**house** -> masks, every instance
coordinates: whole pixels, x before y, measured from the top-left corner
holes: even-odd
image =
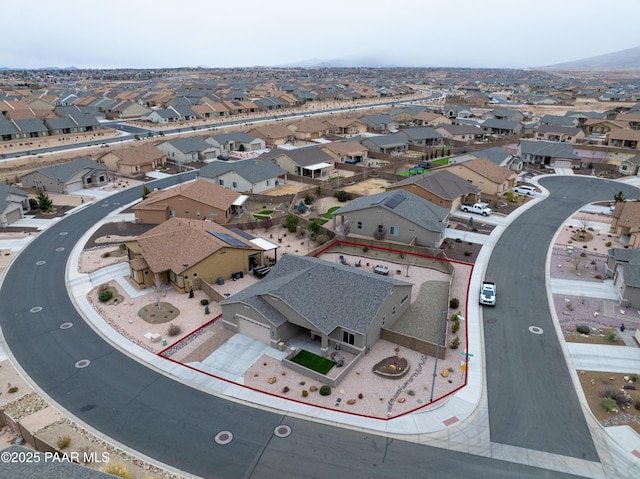
[[[23,187],[41,189],[44,191],[56,193],[71,193],[78,190],[87,188],[104,186],[108,183],[109,179],[108,171],[105,165],[99,163],[89,158],[85,158],[79,160],[39,169],[24,175],[20,179]]]
[[[330,127],[325,122],[314,119],[303,119],[291,123],[287,125],[287,128],[293,131],[296,139],[301,140],[312,140],[326,137],[330,130]]]
[[[16,125],[12,121],[8,120],[0,113],[0,139],[3,141],[11,141],[17,139],[21,137],[20,131]]]
[[[619,167],[617,171],[621,174],[627,176],[634,176],[638,174],[640,167],[640,155],[635,155],[631,157],[623,160],[622,160]]]
[[[627,148],[636,150],[640,148],[640,130],[629,129],[625,128],[626,129],[612,130],[606,134],[606,145],[613,147]]]
[[[327,178],[334,167],[335,161],[333,157],[328,154],[319,147],[314,147],[286,150],[275,148],[270,151],[259,156],[259,160],[275,162],[278,166],[290,174],[300,176],[304,176],[312,178]]]
[[[341,218],[340,225],[349,224],[349,233],[379,240],[384,240],[432,248],[438,248],[442,242],[447,224],[447,218],[450,210],[404,190],[396,190],[357,198],[332,213],[334,230],[338,227],[336,218]]]
[[[468,107],[447,105],[443,109],[443,115],[448,118],[453,119],[460,119],[471,118],[475,116],[472,110]]]
[[[166,155],[167,159],[180,163],[180,164],[206,160],[215,158],[220,152],[204,140],[198,137],[187,137],[185,138],[178,138],[162,142],[156,147]]]
[[[428,111],[424,111],[414,116],[414,122],[416,126],[420,126],[427,127],[425,126],[435,127],[439,125],[446,124],[452,124],[452,120],[439,113],[432,112]]]
[[[115,149],[99,157],[98,160],[106,166],[110,170],[125,175],[136,176],[156,170],[157,168],[165,166],[166,160],[166,154],[154,146],[146,143],[139,146],[121,149]]]
[[[431,147],[442,144],[442,135],[433,128],[431,127],[417,127],[415,128],[408,128],[400,130],[397,134],[404,136],[408,141],[410,146],[421,148]]]
[[[458,210],[463,203],[475,203],[481,201],[481,190],[468,181],[456,175],[445,169],[437,169],[425,175],[414,175],[386,187],[387,192],[402,190],[406,191],[434,204],[453,211]]]
[[[620,304],[626,307],[637,306],[640,302],[640,249],[631,249],[613,248],[608,250],[606,273],[608,277],[613,279],[613,284],[619,296]]]
[[[388,115],[399,124],[413,124],[415,120],[416,116],[425,111],[427,107],[415,105],[410,105],[408,106],[404,106],[392,109],[386,113]]]
[[[358,355],[363,354],[379,339],[381,328],[391,326],[410,308],[412,284],[386,276],[311,257],[292,255],[284,255],[265,278],[221,302],[223,327],[237,333],[244,334],[275,348],[294,337],[300,335],[317,339],[320,344],[322,354],[328,356],[331,351],[342,349]]]
[[[582,160],[578,155],[574,153],[572,145],[567,143],[542,141],[521,140],[518,146],[518,155],[525,163],[543,165],[553,167],[576,168],[581,168]]]
[[[507,136],[521,133],[523,129],[523,125],[519,121],[515,121],[506,119],[500,119],[490,118],[485,120],[481,123],[481,127],[484,132],[495,136]]]
[[[359,142],[368,150],[368,151],[387,154],[398,154],[407,151],[409,146],[409,141],[407,137],[399,132],[394,134],[375,136],[368,137]]]
[[[344,163],[347,161],[351,162],[362,163],[367,157],[367,149],[361,144],[355,141],[337,141],[322,145],[320,148],[339,163]]]
[[[508,109],[504,108],[496,108],[483,115],[486,119],[491,118],[501,120],[510,120],[518,123],[523,121],[525,117],[524,114],[517,110]]]
[[[606,134],[613,130],[620,130],[628,127],[628,123],[620,121],[612,120],[589,119],[584,122],[583,129],[588,139],[595,142],[604,143],[606,140]]]
[[[21,219],[24,217],[24,213],[30,211],[30,206],[27,193],[17,188],[0,183],[0,227],[4,228]]]
[[[155,109],[148,113],[141,116],[141,120],[146,121],[157,124],[162,124],[173,123],[181,121],[181,116],[173,107],[169,107],[164,109]]]
[[[624,201],[622,202],[616,202],[614,210],[612,214],[612,220],[610,232],[618,236],[621,242],[629,241],[627,244],[629,248],[640,248],[640,201]]]
[[[523,167],[523,163],[520,157],[511,153],[504,149],[499,147],[492,147],[474,151],[474,152],[468,154],[471,158],[469,159],[478,158],[484,158],[499,166],[515,171],[521,171]],[[452,163],[453,161],[448,162]]]
[[[329,126],[329,133],[340,136],[351,137],[359,135],[367,132],[367,125],[359,120],[351,118],[330,118],[324,122]]]
[[[577,127],[571,127],[548,124],[541,124],[536,130],[536,139],[544,141],[564,142],[574,144],[579,140],[585,139],[585,135],[582,129]]]
[[[214,161],[209,163],[200,169],[199,176],[202,179],[235,191],[257,194],[271,190],[286,183],[287,177],[287,171],[281,168],[274,161],[264,160],[255,158],[238,161],[229,162],[225,161]]]
[[[188,220],[181,218],[171,218],[134,239],[126,242],[129,260],[130,277],[134,285],[141,289],[153,287],[160,288],[164,284],[169,284],[182,293],[201,288],[203,281],[211,285],[220,279],[231,279],[235,273],[247,274],[254,266],[262,265],[264,260],[264,250],[256,244],[233,232],[213,222]]]
[[[483,194],[500,197],[517,185],[518,173],[494,164],[492,161],[482,158],[472,160],[442,167],[446,169],[457,176],[461,177],[480,189]]]
[[[248,197],[224,187],[214,184],[209,181],[199,179],[193,182],[183,184],[167,189],[154,191],[145,199],[133,207],[136,222],[143,224],[159,224],[173,217],[198,220],[209,220],[219,224],[227,224],[232,217],[240,217],[244,212],[244,204]]]
[[[130,119],[142,117],[142,116],[151,112],[151,109],[136,102],[126,100],[122,100],[107,107],[105,111],[105,118],[109,120],[122,119]]]
[[[264,140],[267,147],[274,148],[294,141],[295,136],[293,131],[281,124],[277,124],[273,125],[266,125],[260,126],[250,129],[247,133],[252,136],[260,138]]]
[[[436,126],[435,130],[444,138],[466,144],[474,143],[477,139],[483,138],[485,134],[481,128],[471,125],[448,125],[447,124]]]
[[[368,131],[381,133],[392,132],[398,130],[399,126],[397,122],[387,114],[376,114],[372,115],[366,115],[359,118],[359,121],[367,126]]]
[[[552,125],[570,127],[579,127],[579,121],[577,118],[569,116],[549,115],[543,115],[540,119],[540,125]]]
[[[244,132],[234,132],[232,133],[221,134],[211,136],[205,139],[206,142],[221,152],[244,151],[257,151],[266,149],[265,141],[261,138],[250,135]]]

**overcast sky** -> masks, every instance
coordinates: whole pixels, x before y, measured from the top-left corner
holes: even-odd
[[[512,0],[333,0],[314,1],[297,0],[32,0],[2,2],[3,38],[0,50],[0,67],[15,68],[62,67],[95,68],[151,68],[196,66],[213,67],[282,66],[313,60],[348,59],[354,64],[370,64],[373,59],[380,65],[454,67],[497,67],[516,68],[549,65],[609,53],[640,46],[637,24],[640,12],[640,0],[538,0],[527,2]]]

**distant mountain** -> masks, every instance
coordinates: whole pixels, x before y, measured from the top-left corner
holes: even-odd
[[[378,58],[366,57],[350,57],[346,58],[325,60],[316,58],[294,62],[285,65],[281,65],[280,67],[291,68],[295,67],[306,68],[353,68],[358,67],[381,68],[393,68],[399,66],[392,64],[386,60]]]
[[[635,47],[629,49],[569,62],[535,68],[539,70],[636,70],[640,69],[640,47]]]

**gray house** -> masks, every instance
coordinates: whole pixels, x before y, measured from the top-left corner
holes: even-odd
[[[638,307],[640,304],[640,250],[635,248],[624,249],[620,248],[613,248],[608,250],[606,273],[608,277],[613,278],[613,282],[614,286],[618,292],[620,304],[626,307]]]
[[[359,235],[378,240],[385,240],[426,247],[437,248],[441,245],[447,224],[447,218],[450,210],[444,206],[439,206],[412,193],[402,190],[396,190],[378,194],[359,197],[332,213],[334,230],[337,226],[337,217],[342,218],[341,224],[349,223],[351,234]]]
[[[168,160],[172,160],[181,163],[186,163],[215,158],[218,154],[217,150],[204,140],[198,137],[190,137],[186,138],[178,138],[163,142],[156,146],[165,154]]]
[[[392,326],[408,309],[411,303],[412,284],[386,276],[311,257],[284,255],[263,279],[221,302],[223,324],[224,328],[243,334],[276,348],[282,343],[300,335],[313,338],[319,341],[322,354],[327,356],[331,350],[340,348],[355,354],[363,353],[380,338],[380,328]]]
[[[580,168],[582,160],[578,155],[574,153],[572,145],[568,143],[541,141],[521,140],[518,147],[518,155],[525,163],[536,164],[541,164],[553,167]]]
[[[279,167],[275,162],[256,159],[249,159],[245,160],[229,162],[225,161],[213,161],[201,168],[199,174],[200,178],[236,191],[243,192],[248,192],[256,194],[263,193],[283,184],[286,183],[287,171]]]
[[[368,151],[389,154],[395,154],[402,153],[408,150],[409,142],[408,137],[399,132],[394,134],[368,137],[361,141],[360,142]]]
[[[374,115],[366,115],[357,119],[366,125],[369,131],[378,132],[385,132],[394,131],[399,128],[398,122],[393,119],[392,117],[387,114],[378,114]]]
[[[409,128],[401,130],[398,134],[407,138],[409,144],[415,147],[424,147],[438,145],[442,144],[442,135],[433,128],[431,127],[417,127],[415,128]]]
[[[27,193],[19,189],[0,183],[0,227],[6,227],[24,217],[24,213],[29,211],[30,207]]]
[[[244,132],[235,132],[231,133],[215,135],[205,138],[205,141],[222,152],[239,151],[253,151],[264,150],[266,147],[265,140],[248,134]]]
[[[71,193],[81,189],[106,185],[109,180],[106,166],[89,158],[85,158],[72,162],[39,169],[22,176],[20,179],[24,188],[34,188],[57,193]]]

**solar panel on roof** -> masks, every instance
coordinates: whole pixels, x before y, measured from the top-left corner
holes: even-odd
[[[406,197],[399,193],[397,193],[386,201],[385,205],[391,209],[393,209],[403,202],[406,198]]]
[[[232,104],[237,107],[240,107],[241,105],[240,103],[236,101],[232,101]]]
[[[246,248],[250,247],[240,240],[228,234],[222,233],[216,231],[210,230],[206,231],[222,241],[232,246]]]

